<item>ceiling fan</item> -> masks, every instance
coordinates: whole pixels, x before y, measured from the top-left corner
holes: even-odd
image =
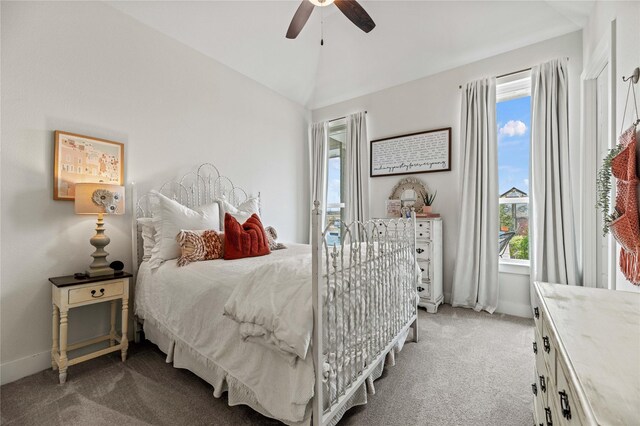
[[[310,16],[316,6],[324,7],[334,3],[345,16],[365,33],[369,33],[375,26],[375,24],[370,16],[358,2],[354,0],[303,0],[294,15],[286,34],[286,38],[291,39],[295,39],[300,33]]]

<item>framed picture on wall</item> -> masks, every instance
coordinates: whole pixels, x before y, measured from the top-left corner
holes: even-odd
[[[451,170],[451,127],[402,135],[371,141],[370,157],[370,176],[373,177],[447,171]]]
[[[124,144],[117,142],[55,130],[54,167],[54,200],[75,200],[75,183],[96,183],[100,182],[112,184],[123,185],[124,181]]]

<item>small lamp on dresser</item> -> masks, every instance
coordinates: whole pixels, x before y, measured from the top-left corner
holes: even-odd
[[[125,209],[124,194],[124,186],[101,183],[79,183],[75,185],[75,214],[97,214],[96,234],[89,241],[95,247],[95,251],[91,255],[94,259],[85,274],[90,277],[113,275],[115,271],[109,266],[109,262],[106,259],[109,253],[104,249],[110,242],[109,238],[105,233],[103,214],[124,214]]]

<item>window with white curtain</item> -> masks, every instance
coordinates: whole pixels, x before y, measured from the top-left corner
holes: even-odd
[[[497,79],[496,91],[496,116],[498,131],[498,163],[500,234],[500,262],[506,263],[529,264],[529,197],[531,126],[531,74],[529,70]]]
[[[342,235],[342,224],[344,220],[345,203],[344,194],[345,159],[346,145],[346,119],[339,119],[330,122],[328,129],[328,154],[327,169],[326,219],[325,226],[329,226],[327,240],[330,245],[336,244],[340,244]]]

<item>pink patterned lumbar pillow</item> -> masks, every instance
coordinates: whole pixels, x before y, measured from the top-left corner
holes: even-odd
[[[181,255],[177,262],[178,266],[184,266],[192,262],[206,260],[210,260],[223,258],[224,254],[224,236],[213,230],[197,231],[183,230],[178,233],[176,239],[181,249]]]

